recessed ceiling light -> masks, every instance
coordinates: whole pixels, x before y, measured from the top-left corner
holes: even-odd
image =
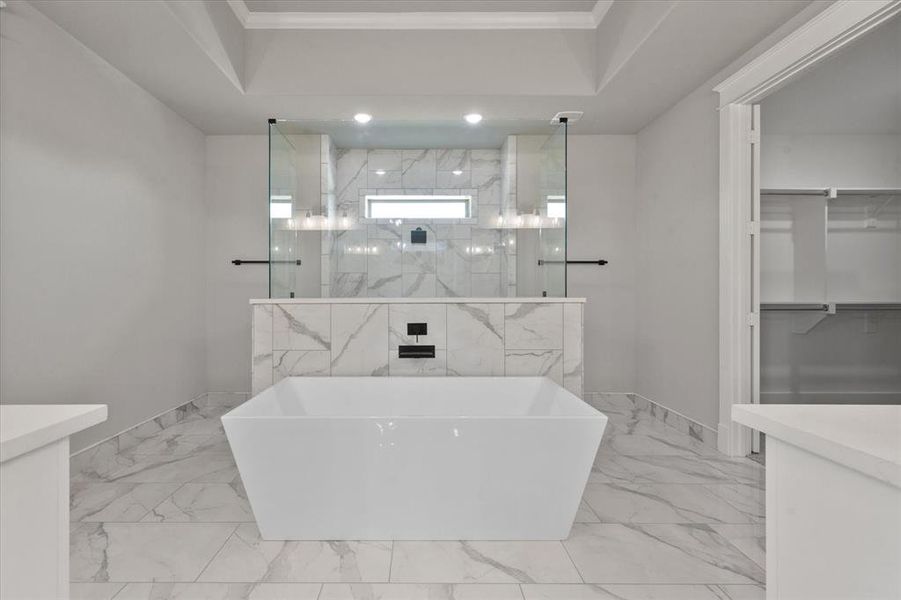
[[[458,169],[459,170],[456,170],[452,171],[453,175],[458,176],[463,174],[463,171]]]
[[[374,172],[378,175],[381,176],[382,176],[386,174],[386,171],[383,169],[379,169]]]
[[[363,124],[369,123],[373,118],[371,114],[365,113],[358,113],[354,116],[354,120],[358,123]]]
[[[465,115],[465,119],[468,123],[473,124],[478,124],[483,118],[481,114],[477,113],[472,113]]]

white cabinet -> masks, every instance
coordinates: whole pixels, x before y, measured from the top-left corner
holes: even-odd
[[[901,414],[901,406],[762,406],[741,405],[733,407],[733,420],[767,434],[766,503],[766,591],[768,600],[822,600],[831,599],[882,600],[901,597]]]
[[[105,405],[0,405],[0,600],[35,600],[68,598],[69,568],[69,435],[105,420],[107,412]]]

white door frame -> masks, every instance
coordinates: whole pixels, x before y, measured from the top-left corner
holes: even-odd
[[[751,431],[731,420],[732,405],[752,402],[759,382],[754,362],[760,360],[754,338],[759,335],[759,294],[753,282],[759,280],[759,269],[752,260],[752,236],[759,235],[759,224],[752,210],[755,194],[754,152],[759,150],[759,129],[753,122],[753,105],[819,61],[826,58],[901,11],[901,0],[838,0],[713,89],[719,94],[720,123],[719,142],[719,212],[720,216],[719,297],[719,332],[720,340],[718,449],[731,456],[745,456],[751,449]]]

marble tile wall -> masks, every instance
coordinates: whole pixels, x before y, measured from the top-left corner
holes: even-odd
[[[516,295],[516,252],[513,233],[498,228],[498,214],[516,208],[516,137],[510,136],[501,149],[337,149],[327,136],[323,136],[321,174],[321,211],[334,216],[341,229],[322,232],[321,297],[503,297]],[[472,218],[456,220],[378,220],[365,218],[365,198],[366,194],[439,194],[472,196]],[[425,229],[428,242],[423,245],[410,244],[410,232],[418,227]]]
[[[313,302],[253,303],[253,337],[252,382],[254,395],[287,376],[548,376],[581,398],[583,381],[582,303],[578,301],[529,302]],[[398,345],[415,344],[436,345],[436,358],[418,359],[398,358]],[[417,341],[406,336],[406,323],[423,322],[428,323],[428,333]]]

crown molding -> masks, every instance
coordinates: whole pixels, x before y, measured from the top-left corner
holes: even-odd
[[[615,0],[599,0],[591,11],[571,12],[407,12],[254,12],[249,10],[243,0],[227,0],[235,15],[245,29],[360,30],[508,30],[563,29],[596,29]]]
[[[901,0],[838,0],[795,30],[758,57],[714,87],[713,91],[719,94],[720,108],[732,103],[747,103],[758,100],[818,61],[823,59],[862,36],[878,25],[901,13]]]

